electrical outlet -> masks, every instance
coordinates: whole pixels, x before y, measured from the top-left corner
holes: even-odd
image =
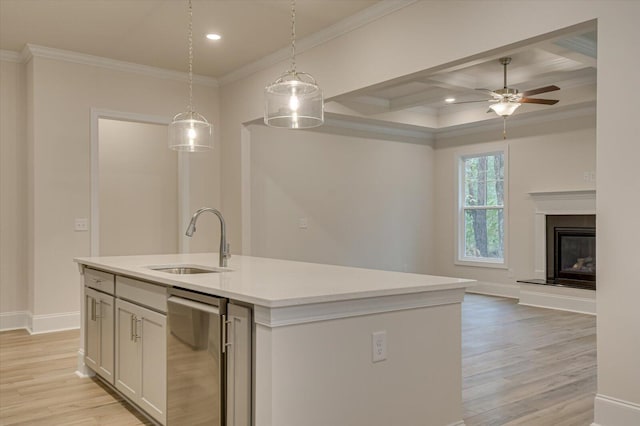
[[[298,224],[300,229],[307,229],[308,227],[308,218],[304,217],[305,218],[299,218],[299,222]]]
[[[81,232],[89,231],[88,230],[88,219],[86,218],[76,218],[74,222],[74,231]]]
[[[387,359],[387,350],[386,331],[380,331],[372,333],[372,362],[379,362]]]

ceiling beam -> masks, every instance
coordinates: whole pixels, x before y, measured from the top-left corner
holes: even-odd
[[[592,56],[587,55],[567,48],[559,45],[555,43],[549,43],[538,46],[539,49],[580,63],[587,67],[593,68],[597,68],[597,58]]]

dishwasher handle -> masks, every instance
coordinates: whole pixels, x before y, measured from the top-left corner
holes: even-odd
[[[172,303],[183,306],[217,315],[220,315],[220,310],[218,307],[195,301],[175,296],[170,296],[168,299],[168,303]]]

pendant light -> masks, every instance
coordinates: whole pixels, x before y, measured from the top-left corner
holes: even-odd
[[[187,111],[176,115],[168,127],[168,132],[169,148],[178,151],[194,152],[209,150],[213,148],[213,138],[212,125],[200,114],[194,111],[193,106],[193,22],[192,1],[188,0],[189,25],[188,30],[189,64],[188,80],[189,88],[189,102]]]
[[[285,72],[276,80],[265,88],[265,101],[264,122],[269,126],[278,128],[299,129],[312,128],[322,125],[324,121],[324,111],[323,94],[313,77],[310,74],[296,70],[295,53],[295,0],[291,0],[291,68]]]

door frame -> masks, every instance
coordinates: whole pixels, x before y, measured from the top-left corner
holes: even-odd
[[[105,119],[150,124],[169,125],[173,119],[169,117],[143,114],[95,108],[91,108],[91,189],[90,230],[91,256],[100,256],[100,236],[99,178],[99,119]],[[178,152],[178,212],[178,229],[180,230],[185,218],[189,217],[189,166],[188,157],[182,152]],[[179,231],[178,240],[178,252],[188,252],[188,241]]]

